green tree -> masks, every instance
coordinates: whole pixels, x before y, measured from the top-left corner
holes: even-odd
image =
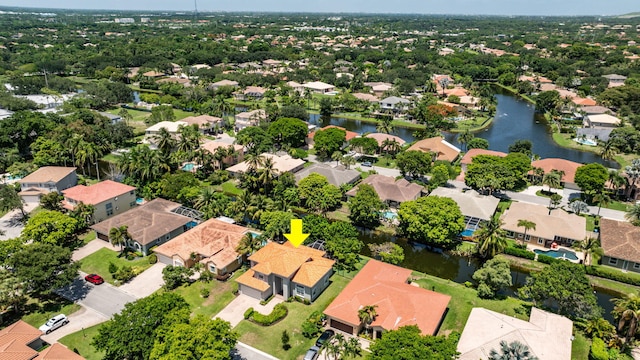
[[[601,312],[601,308],[597,305],[597,301],[583,267],[566,261],[559,261],[553,263],[537,273],[533,273],[527,279],[526,284],[518,290],[518,294],[521,298],[533,301],[535,306],[541,305],[554,307],[560,315],[578,318],[592,319],[600,316]]]
[[[611,203],[611,198],[605,193],[601,192],[599,193],[598,193],[593,196],[593,201],[594,201],[599,204],[598,205],[598,211],[596,216],[599,217],[601,208],[604,204],[606,206]],[[611,171],[610,173],[610,180],[611,178]]]
[[[536,103],[536,108],[541,112],[555,112],[561,100],[559,92],[555,90],[549,91],[543,91],[538,94],[535,99]]]
[[[382,116],[376,126],[376,131],[380,133],[389,134],[393,132],[393,128],[394,128],[392,121],[393,121],[392,117],[388,116]]]
[[[397,244],[390,242],[386,242],[381,244],[367,244],[371,252],[373,257],[382,261],[388,263],[396,265],[402,262],[405,257],[403,248]]]
[[[262,236],[255,236],[249,232],[242,236],[242,238],[236,249],[239,254],[248,256],[252,254],[261,248],[264,240]]]
[[[336,261],[335,267],[339,270],[348,271],[355,270],[356,265],[360,259],[359,254],[363,244],[358,238],[358,233],[354,226],[347,222],[341,221],[335,221],[328,226],[325,235],[325,249],[331,258]]]
[[[508,287],[512,286],[512,277],[509,263],[506,259],[494,258],[485,263],[482,268],[475,271],[472,278],[478,283],[478,296],[482,298],[494,298],[498,292]]]
[[[398,211],[398,215],[400,222],[398,229],[399,233],[407,237],[411,240],[447,249],[453,248],[458,242],[454,240],[464,229],[464,218],[457,203],[448,198],[435,196],[418,198],[418,200],[405,202],[401,204]]]
[[[549,215],[551,214],[551,210],[557,208],[557,206],[561,203],[562,199],[562,195],[558,194],[555,193],[550,196],[549,209]]]
[[[269,133],[260,127],[250,126],[252,127],[247,127],[239,131],[236,136],[236,143],[237,143],[246,147],[248,153],[256,155],[261,154],[270,150],[273,145],[273,141]]]
[[[319,109],[321,116],[328,117],[326,116],[331,116],[333,112],[333,104],[331,98],[325,96],[321,98],[319,103],[320,109]]]
[[[21,236],[25,241],[32,240],[37,243],[47,243],[52,245],[56,245],[64,247],[69,247],[77,242],[77,238],[76,233],[79,227],[78,221],[72,217],[57,211],[44,210],[31,217],[27,222],[22,232]]]
[[[431,173],[431,177],[429,180],[429,187],[431,191],[436,188],[441,187],[446,185],[449,178],[449,171],[447,167],[443,164],[439,164],[432,169]]]
[[[291,348],[290,341],[290,337],[286,329],[282,332],[281,336],[282,348],[286,351],[290,349]]]
[[[145,119],[145,123],[149,125],[155,124],[159,122],[166,121],[176,121],[175,114],[172,107],[167,105],[161,105],[152,107],[151,115]]]
[[[585,334],[586,334],[592,338],[599,338],[608,341],[616,334],[616,328],[608,320],[601,318],[595,318],[587,322],[584,330]]]
[[[362,326],[363,324],[367,330],[367,332],[369,328],[378,315],[377,311],[378,305],[363,305],[358,311],[358,317]]]
[[[595,163],[579,166],[574,177],[574,183],[585,193],[594,193],[602,192],[605,184],[609,177],[608,170],[603,165]]]
[[[18,314],[20,311],[22,306],[26,303],[27,299],[24,286],[21,280],[16,277],[11,271],[4,269],[0,269],[0,313],[2,314],[10,310],[14,310]]]
[[[70,216],[78,221],[78,231],[84,230],[88,227],[92,220],[93,215],[95,212],[95,207],[92,205],[88,205],[81,202],[74,207],[74,209],[69,213],[69,217]]]
[[[349,218],[354,225],[372,229],[376,227],[380,224],[380,213],[386,206],[380,199],[374,188],[368,184],[360,184],[355,196],[350,198],[348,203],[349,211]]]
[[[412,151],[407,151],[397,154],[396,159],[397,165],[402,175],[414,178],[425,176],[431,170],[432,154],[420,151],[410,150]]]
[[[550,193],[552,188],[561,188],[561,181],[560,174],[552,171],[546,174],[544,174],[542,182],[543,185],[547,185],[549,188]]]
[[[579,200],[574,200],[576,201],[572,201],[569,205],[570,210],[574,212],[576,215],[580,215],[581,213],[588,212],[589,210],[588,204],[586,202]]]
[[[346,131],[342,129],[336,128],[328,128],[328,129],[316,131],[313,138],[314,142],[314,148],[317,154],[322,158],[327,158],[336,151],[339,151],[342,147],[346,140]]]
[[[38,296],[49,295],[55,290],[67,285],[71,283],[78,275],[79,264],[72,261],[70,249],[47,243],[33,243],[24,246],[9,258],[5,260],[5,263],[12,268],[13,275],[19,279],[24,285],[27,292]]]
[[[468,151],[468,143],[476,137],[472,133],[467,130],[462,133],[458,135],[457,139],[460,144],[464,145],[464,151]]]
[[[503,340],[500,343],[500,352],[494,349],[491,350],[489,354],[489,360],[538,360],[538,358],[532,354],[529,348],[525,345],[517,341],[509,343]]]
[[[11,211],[18,208],[21,212],[23,218],[27,215],[24,210],[24,204],[22,198],[18,194],[14,187],[7,185],[0,185],[0,211]]]
[[[189,360],[212,359],[228,359],[230,352],[234,349],[239,337],[238,333],[233,330],[228,322],[218,318],[214,319],[205,318],[202,314],[189,319],[180,316],[180,321],[166,323],[158,332],[149,356],[149,360]]]
[[[118,227],[112,227],[109,231],[109,240],[112,244],[116,246],[120,246],[121,252],[123,251],[125,246],[126,246],[127,242],[131,237],[128,231],[128,226],[124,225]]]
[[[169,293],[154,294],[148,297],[126,304],[123,310],[101,326],[93,340],[93,344],[97,350],[104,351],[104,360],[137,359],[142,360],[150,357],[157,336],[163,333],[163,327],[176,323],[189,323],[189,305],[179,294]],[[173,344],[179,345],[182,337],[174,339],[171,335],[178,335],[167,332],[166,344],[172,348]],[[208,332],[198,332],[199,336],[195,338],[189,337],[189,341],[201,344],[199,340],[203,336],[208,338]],[[159,345],[156,355],[164,355],[163,347]]]
[[[532,221],[525,219],[518,219],[517,226],[517,227],[521,227],[525,229],[524,230],[522,245],[525,243],[528,229],[529,230],[536,230],[536,223]]]
[[[420,329],[414,325],[409,326],[404,326],[396,330],[388,331],[384,332],[381,338],[374,340],[369,347],[370,353],[366,358],[372,360],[385,360],[389,359],[400,360],[408,360],[423,359],[427,353],[430,360],[448,360],[457,358],[459,354],[456,349],[459,336],[456,332],[447,337],[441,336],[422,335]]]
[[[193,271],[191,268],[187,268],[183,266],[167,266],[162,269],[162,277],[164,281],[164,287],[168,290],[172,290],[188,282],[191,275],[193,275]]]
[[[483,258],[492,258],[496,255],[504,251],[508,244],[505,235],[506,231],[502,229],[503,221],[497,217],[493,217],[490,221],[483,223],[480,228],[475,234],[477,240],[479,244],[478,251]]]
[[[617,330],[620,335],[625,339],[625,343],[629,343],[630,340],[634,339],[638,332],[638,323],[640,320],[640,296],[633,294],[629,294],[628,296],[621,298],[613,299],[614,307],[612,314],[618,323]]]
[[[61,203],[64,198],[62,195],[57,192],[53,191],[44,195],[40,199],[40,206],[46,210],[58,211],[62,211],[62,205]]]
[[[304,145],[308,130],[306,123],[300,119],[292,118],[281,118],[271,123],[268,128],[268,133],[272,138],[275,144],[277,144],[286,148],[291,147],[299,147]]]
[[[280,211],[264,211],[259,218],[260,225],[264,230],[264,235],[265,237],[279,241],[285,240],[283,234],[290,232],[290,226],[291,220],[295,218],[294,214],[290,212]]]
[[[351,140],[350,145],[351,149],[359,153],[371,155],[375,154],[378,149],[378,143],[375,139],[367,137],[359,137]]]
[[[640,225],[640,204],[635,204],[631,206],[630,206],[627,211],[624,217],[635,225],[638,226]]]
[[[487,149],[489,148],[489,144],[487,140],[482,138],[476,137],[467,142],[466,146],[468,150],[473,149]]]
[[[528,156],[532,156],[532,151],[533,143],[529,140],[516,140],[513,144],[509,145],[508,149],[509,153],[522,153]]]

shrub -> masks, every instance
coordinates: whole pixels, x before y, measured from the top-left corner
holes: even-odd
[[[605,343],[602,339],[595,337],[597,338],[593,338],[590,350],[589,357],[590,360],[609,360],[609,355],[607,351]]]
[[[155,254],[151,254],[150,256],[149,254],[148,260],[150,264],[155,264],[157,261],[157,256]]]
[[[109,262],[108,269],[109,273],[113,275],[114,274],[118,271],[118,267],[112,262]]]
[[[267,298],[268,299],[262,300],[260,301],[260,305],[265,305],[269,303],[274,297],[273,293],[272,295]]]
[[[301,327],[303,336],[308,338],[312,338],[318,335],[321,331],[322,322],[323,314],[319,311],[313,311],[309,316],[303,323]]]
[[[286,317],[288,310],[286,306],[282,303],[278,303],[274,308],[272,312],[268,315],[264,315],[254,311],[251,316],[251,320],[256,323],[263,326],[269,326]]]
[[[640,275],[633,273],[623,273],[617,270],[612,269],[608,269],[604,267],[600,266],[587,266],[585,270],[587,274],[600,277],[633,285],[640,286]]]
[[[564,260],[560,260],[553,257],[547,255],[539,254],[537,258],[537,261],[545,264],[551,264],[555,262],[561,261],[565,261]]]
[[[289,350],[291,346],[290,343],[290,337],[287,331],[288,330],[283,330],[281,337],[282,347],[285,351]]]
[[[464,286],[468,288],[472,288],[473,287],[473,283],[469,281],[465,281],[464,284]]]
[[[135,275],[132,268],[129,266],[122,266],[121,268],[116,271],[113,275],[114,279],[120,282],[121,283],[125,283],[132,279]]]
[[[299,149],[298,148],[290,150],[290,154],[293,158],[298,159],[306,159],[308,156],[308,152],[302,149]]]
[[[535,253],[532,252],[524,249],[512,247],[506,247],[503,253],[514,256],[531,260],[535,260]]]
[[[244,319],[248,319],[251,318],[254,311],[255,310],[251,307],[247,309],[244,313]]]
[[[181,266],[167,266],[162,270],[163,278],[165,285],[165,289],[172,290],[188,282],[190,276],[194,274],[192,270]]]
[[[208,298],[210,294],[210,290],[208,288],[204,287],[202,287],[200,291],[200,295],[204,298]]]
[[[477,292],[478,296],[483,299],[489,299],[494,297],[495,295],[494,291],[485,283],[483,282],[478,285]]]

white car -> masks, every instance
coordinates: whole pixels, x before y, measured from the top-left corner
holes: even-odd
[[[69,321],[65,315],[63,314],[59,314],[48,320],[45,324],[40,327],[39,326],[39,330],[46,334],[48,334],[53,331],[69,323]]]

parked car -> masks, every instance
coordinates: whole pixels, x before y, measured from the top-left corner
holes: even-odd
[[[368,161],[364,161],[366,162],[362,162],[362,166],[369,167],[373,166],[372,165],[372,162]]]
[[[303,359],[304,360],[315,360],[318,358],[320,350],[320,348],[316,346],[312,346],[306,353]]]
[[[315,345],[318,347],[322,347],[323,344],[331,339],[335,333],[333,330],[328,329],[324,331],[317,340]]]
[[[47,334],[69,323],[69,321],[65,315],[63,314],[59,314],[50,319],[38,329],[46,334]]]
[[[99,285],[103,283],[104,283],[104,279],[100,276],[96,274],[89,274],[85,276],[85,280],[95,285]]]

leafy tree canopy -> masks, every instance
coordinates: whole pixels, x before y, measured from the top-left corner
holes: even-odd
[[[370,353],[366,359],[375,360],[406,360],[423,359],[427,353],[430,360],[448,360],[457,358],[458,354],[457,349],[457,343],[459,338],[459,334],[453,333],[447,337],[441,336],[421,335],[420,329],[414,325],[409,326],[404,326],[396,330],[388,331],[384,332],[381,338],[373,341],[369,348]]]
[[[281,118],[269,124],[268,133],[273,139],[275,143],[287,147],[299,147],[304,145],[308,130],[306,123],[300,119],[294,118]]]
[[[382,202],[372,186],[368,184],[360,184],[355,196],[350,198],[348,203],[349,209],[349,218],[353,223],[354,225],[369,228],[374,228],[380,224],[380,211],[386,208],[386,205]]]
[[[81,224],[74,218],[58,211],[44,210],[29,218],[28,222],[25,226],[21,235],[26,240],[32,240],[38,243],[46,243],[66,247],[71,246],[77,239],[76,232]]]
[[[408,237],[411,240],[443,248],[453,248],[456,244],[455,237],[464,230],[464,217],[461,212],[459,206],[451,199],[443,197],[433,196],[422,197],[414,201],[405,202],[401,204],[398,213],[400,224],[398,229],[401,234]]]
[[[314,141],[314,147],[319,156],[323,158],[328,158],[332,154],[337,151],[341,149],[346,139],[346,134],[345,130],[340,129],[336,128],[328,128],[328,129],[316,131],[313,139]]]
[[[586,165],[580,166],[576,171],[574,178],[575,183],[584,193],[596,192],[601,192],[608,178],[608,170],[603,165],[596,163],[592,163]]]

